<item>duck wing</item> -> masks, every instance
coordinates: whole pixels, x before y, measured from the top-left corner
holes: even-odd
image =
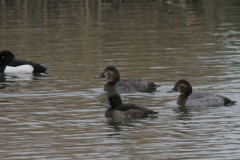
[[[48,69],[46,68],[40,64],[33,62],[24,60],[16,59],[14,60],[9,63],[8,62],[8,66],[16,67],[17,66],[26,65],[26,64],[30,65],[34,68],[34,72],[44,72]]]
[[[200,99],[208,97],[216,97],[217,95],[217,94],[205,91],[196,90],[198,91],[193,91],[188,97],[188,99]]]
[[[222,96],[216,96],[214,97],[207,97],[195,99],[189,99],[186,101],[185,106],[204,106],[208,107],[221,106],[232,105],[236,103],[236,101],[233,101],[226,97]]]
[[[134,104],[128,103],[130,104],[123,104],[119,106],[116,108],[114,109],[121,111],[135,110],[139,110],[144,112],[148,114],[156,114],[159,112],[155,112],[149,109],[142,107],[139,106]]]
[[[149,92],[155,90],[156,90],[157,87],[160,87],[160,85],[155,84],[155,83],[139,79],[136,79],[128,78],[126,79],[122,79],[115,84],[115,88],[116,92],[120,93],[127,92]]]
[[[232,101],[232,100],[224,96],[217,94],[205,91],[201,91],[197,90],[199,91],[194,91],[190,96],[189,94],[188,99],[187,103],[189,104],[191,101],[191,99],[193,103],[194,102],[198,104],[206,104],[203,106],[216,106],[223,105],[221,106],[226,105],[224,106],[228,105],[232,105],[236,103],[236,101]]]

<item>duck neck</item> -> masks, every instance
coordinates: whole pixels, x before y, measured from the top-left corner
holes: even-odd
[[[110,80],[109,79],[109,83],[113,85],[119,81],[120,80],[120,76],[118,72],[117,73],[113,73],[113,74]]]
[[[190,92],[182,92],[180,96],[178,98],[177,103],[180,105],[184,105],[188,99],[188,97],[192,92],[192,90],[188,91]]]
[[[177,103],[180,105],[184,105],[186,102],[188,98],[186,98],[188,97],[183,94],[181,94],[178,98]]]

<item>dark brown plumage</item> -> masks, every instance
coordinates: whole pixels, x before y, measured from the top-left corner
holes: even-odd
[[[111,95],[108,99],[111,106],[111,107],[106,110],[105,115],[108,116],[113,117],[130,118],[144,118],[148,117],[149,114],[156,114],[159,112],[155,112],[149,109],[138,106],[134,104],[122,104],[122,101],[119,95],[117,94],[113,94],[115,95]]]

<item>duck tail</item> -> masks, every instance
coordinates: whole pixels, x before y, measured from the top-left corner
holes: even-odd
[[[233,105],[238,101],[232,101],[227,104],[228,105]]]
[[[151,83],[148,83],[148,88],[149,88],[153,90],[157,90],[155,89],[161,86],[162,85],[158,85],[153,82],[149,82]]]
[[[158,114],[158,112],[152,111],[148,114]]]
[[[161,85],[154,84],[156,85],[152,88],[156,88],[155,89],[161,86]]]
[[[222,100],[224,100],[224,105],[227,105],[225,106],[229,105],[233,105],[238,101],[231,101],[230,99],[226,98]]]

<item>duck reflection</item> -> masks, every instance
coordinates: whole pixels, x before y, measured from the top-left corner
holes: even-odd
[[[108,118],[107,123],[110,127],[111,128],[115,129],[113,130],[117,132],[122,130],[123,129],[119,126],[122,126],[123,122],[124,121],[118,120],[113,119],[115,118]],[[117,134],[113,134],[111,135],[115,135]],[[118,133],[117,135],[119,135]]]
[[[179,120],[191,120],[192,115],[190,111],[190,108],[186,106],[180,106],[176,109],[173,109],[173,111],[175,111],[177,113],[179,114],[175,117]]]
[[[213,109],[214,108],[220,108],[218,107],[207,107],[205,106],[201,107],[195,106],[189,107],[191,106],[187,106],[181,105],[183,106],[179,106],[177,109],[173,109],[173,111],[174,111],[180,115],[178,115],[175,117],[179,120],[191,120],[191,117],[194,115],[191,113],[196,112],[194,113],[199,112],[200,112]]]
[[[4,79],[2,79],[6,82],[10,82],[21,81],[32,81],[33,79],[33,74],[12,74],[8,73],[10,74],[4,74]]]
[[[6,74],[2,73],[1,75],[0,73],[0,89],[2,89],[7,87],[11,87],[14,83],[15,82],[26,81],[30,83],[31,82],[34,80],[36,80],[40,77],[45,77],[46,73],[38,73],[28,74],[18,73],[20,74],[13,73],[15,74],[11,73]]]
[[[123,129],[123,127],[127,127],[130,128],[135,127],[134,123],[140,123],[140,120],[136,119],[127,118],[113,117],[112,118],[108,118],[106,123],[108,124],[111,129],[113,129],[113,133],[108,135],[110,137],[116,136],[120,135],[120,131],[124,130]]]
[[[115,117],[107,118],[107,120],[106,124],[109,125],[109,128],[114,130],[110,131],[114,133],[107,135],[110,137],[117,136],[121,134],[120,130],[121,131],[126,130],[126,128],[137,128],[135,127],[140,125],[138,124],[143,124],[147,122],[145,121],[149,122],[149,120],[151,121],[157,118],[158,117],[153,115],[146,118],[142,118],[138,119],[132,118],[127,118]]]

